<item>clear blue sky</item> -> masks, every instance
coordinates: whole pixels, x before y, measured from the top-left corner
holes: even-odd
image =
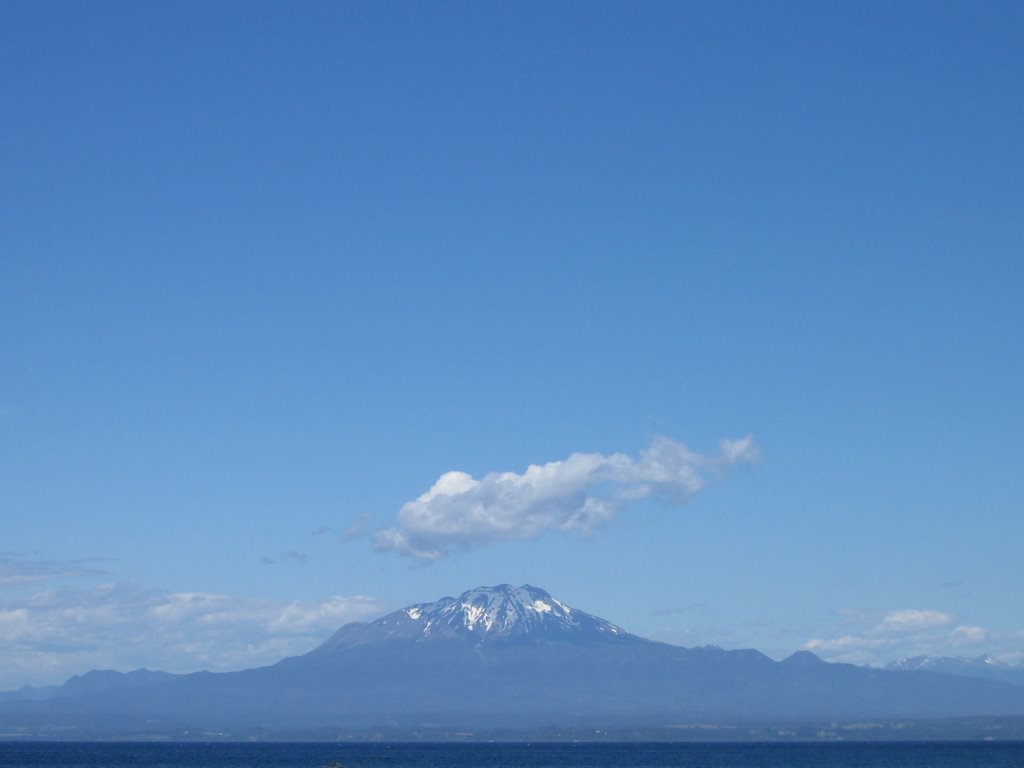
[[[486,584],[527,582],[635,632],[687,645],[754,646],[778,657],[808,646],[827,658],[879,664],[915,652],[1024,657],[1020,546],[1024,538],[1024,152],[1024,7],[1019,3],[492,3],[4,3],[0,8],[0,639],[0,688],[55,682],[91,668],[235,669],[307,650],[341,623]],[[524,472],[578,453],[598,468],[567,479],[559,464],[544,496]],[[484,481],[469,490],[409,505],[451,470]],[[719,441],[751,435],[760,461],[728,461]],[[667,471],[651,455],[681,442],[695,454]],[[580,526],[572,516],[588,500],[605,512]]]

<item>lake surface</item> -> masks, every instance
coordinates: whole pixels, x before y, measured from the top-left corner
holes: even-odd
[[[1016,768],[1024,765],[1024,742],[764,744],[482,744],[354,744],[264,743],[258,744],[206,743],[164,744],[34,743],[0,743],[0,767],[47,766],[66,768],[278,768],[378,768],[662,768],[962,768],[977,766]]]

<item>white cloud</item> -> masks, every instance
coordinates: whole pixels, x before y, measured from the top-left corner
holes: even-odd
[[[903,633],[914,632],[935,627],[947,625],[955,619],[951,614],[933,610],[924,610],[907,609],[889,612],[883,622],[883,628],[890,632]]]
[[[584,535],[609,522],[627,504],[651,497],[663,497],[676,506],[686,502],[706,485],[709,477],[721,474],[734,464],[756,462],[759,453],[751,436],[736,440],[722,440],[718,455],[706,456],[690,451],[683,443],[660,436],[637,458],[624,454],[574,453],[564,460],[529,466],[523,473],[491,472],[479,479],[460,471],[445,472],[426,493],[402,506],[395,526],[378,531],[373,538],[374,547],[429,561],[443,557],[453,548],[474,548],[502,541],[531,539],[549,531],[573,531]]]
[[[16,601],[0,599],[0,689],[60,681],[95,668],[112,668],[125,671],[145,666],[179,673],[204,669],[218,671],[270,664],[286,656],[307,652],[344,623],[375,617],[384,612],[384,606],[373,598],[333,596],[320,601],[288,601],[246,598],[202,592],[170,592],[123,584],[108,583],[89,588],[57,588],[41,591]]]
[[[988,641],[990,637],[990,632],[985,628],[978,626],[967,626],[961,625],[950,631],[949,636],[950,641],[957,647],[976,645]]]

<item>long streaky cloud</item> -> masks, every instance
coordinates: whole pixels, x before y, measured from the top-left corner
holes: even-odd
[[[90,566],[91,563],[103,562],[103,558],[89,558],[67,561],[27,559],[17,552],[2,552],[0,556],[0,587],[22,587],[60,579],[107,575],[105,571]]]
[[[395,526],[378,531],[373,538],[373,546],[380,551],[392,551],[424,561],[438,560],[454,550],[480,547],[504,541],[533,539],[549,531],[575,532],[585,535],[610,522],[622,509],[634,502],[658,496],[679,507],[705,487],[710,477],[719,475],[735,464],[756,462],[759,453],[751,435],[737,440],[721,440],[718,453],[710,456],[693,452],[682,443],[667,437],[657,437],[637,458],[626,454],[574,453],[564,460],[529,466],[524,472],[490,472],[478,480],[465,472],[453,471],[442,474],[427,492],[401,506]]]

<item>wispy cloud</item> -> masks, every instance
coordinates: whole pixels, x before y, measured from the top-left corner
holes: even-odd
[[[261,558],[260,563],[266,565],[272,565],[282,563],[304,564],[308,558],[306,554],[295,551],[286,551],[276,556],[266,555]]]
[[[14,587],[39,584],[60,579],[107,575],[105,571],[94,566],[98,563],[104,561],[100,558],[89,558],[65,561],[53,560],[29,559],[19,553],[5,552],[0,555],[0,587]]]
[[[341,541],[349,541],[363,536],[367,534],[373,516],[368,513],[362,513],[356,517],[350,525],[346,529]]]
[[[0,689],[16,687],[26,683],[56,682],[95,668],[114,668],[124,671],[144,666],[178,672],[194,671],[200,669],[227,670],[273,663],[283,657],[308,651],[342,624],[379,615],[385,607],[373,598],[358,596],[334,596],[320,601],[288,601],[246,598],[205,592],[171,592],[122,583],[107,583],[88,588],[57,587],[40,591],[19,600],[0,600]]]
[[[426,561],[439,559],[454,549],[480,547],[503,541],[531,539],[550,531],[574,532],[585,535],[610,522],[626,505],[657,496],[676,506],[684,504],[707,485],[708,480],[736,464],[756,462],[759,452],[751,436],[739,440],[722,440],[717,454],[709,456],[693,452],[682,443],[666,437],[657,437],[637,458],[626,454],[574,453],[564,460],[529,466],[524,472],[493,472],[477,479],[462,471],[445,472],[426,493],[402,506],[395,526],[378,531],[372,539],[377,550],[392,551]]]
[[[954,617],[950,614],[934,610],[926,610],[907,609],[889,612],[884,618],[881,627],[885,633],[900,634],[917,632],[947,625],[954,621]]]

